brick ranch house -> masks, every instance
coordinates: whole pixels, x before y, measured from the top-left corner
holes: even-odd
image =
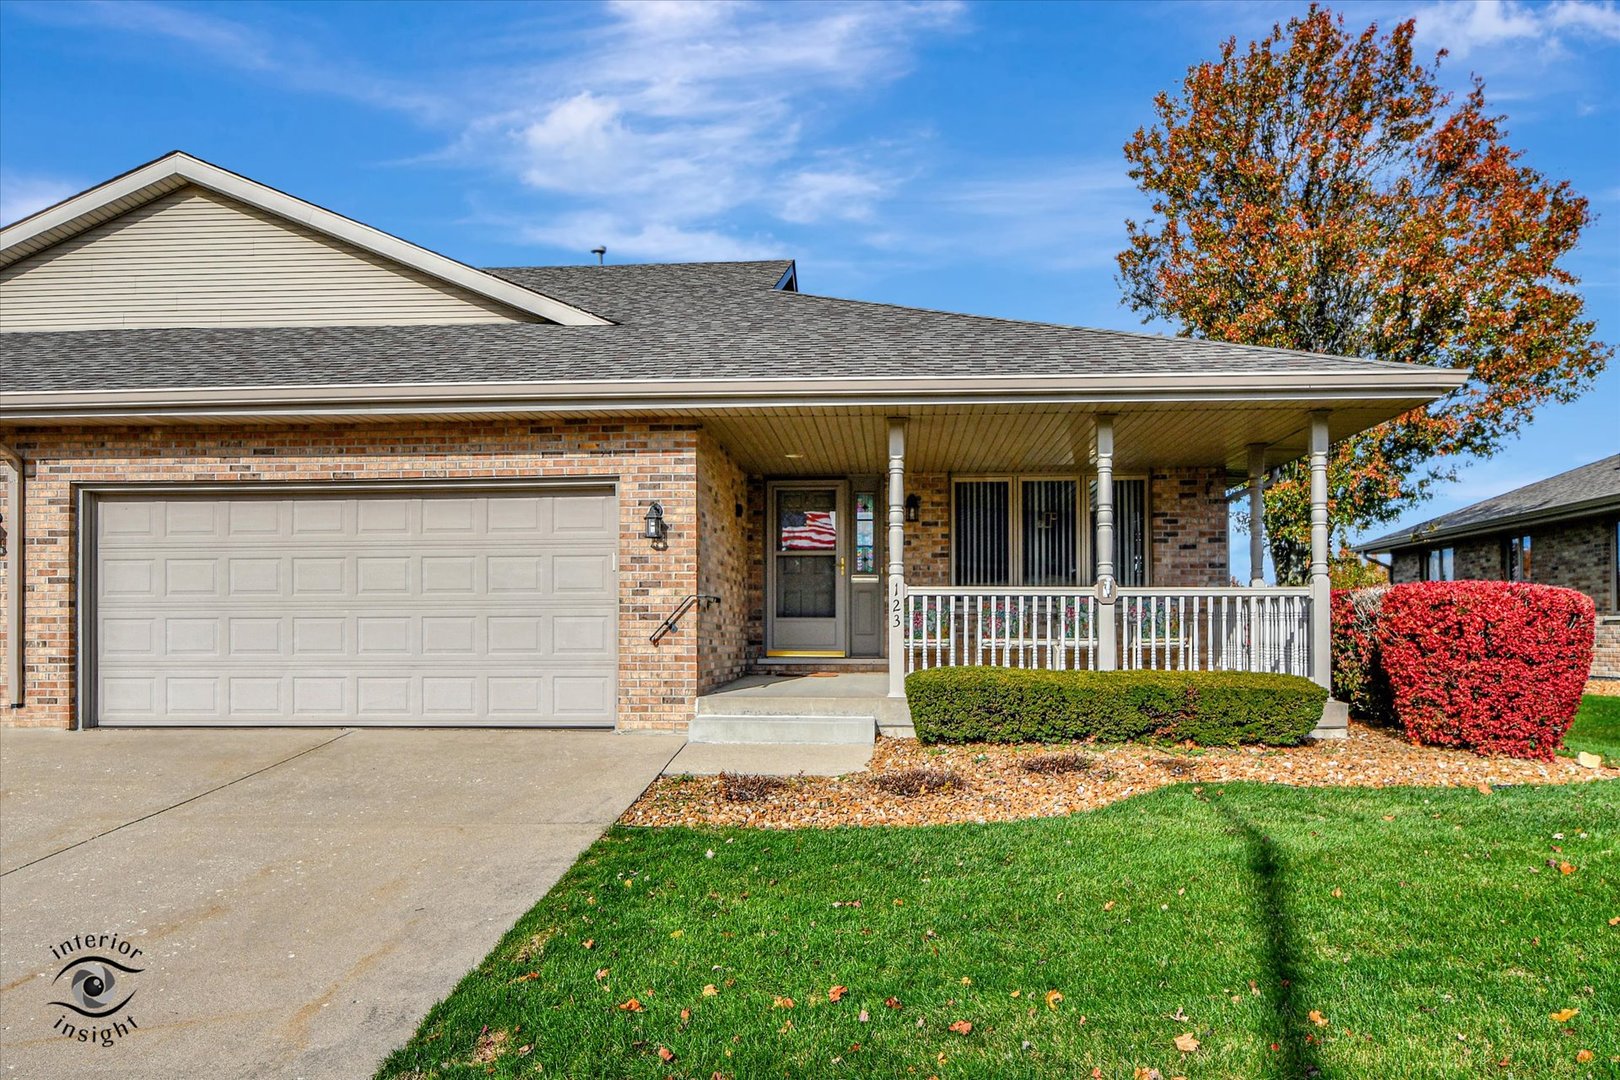
[[[6,491],[4,722],[13,725],[574,725],[683,730],[699,698],[756,671],[859,670],[900,698],[908,669],[966,663],[1108,668],[1163,665],[1289,671],[1327,681],[1325,470],[1328,445],[1459,387],[1467,372],[895,307],[801,294],[793,262],[475,269],[179,152],[174,152],[0,231],[0,448]],[[1259,490],[1266,467],[1308,454],[1318,471],[1318,524],[1310,588],[1231,587],[1227,547],[1228,493]]]
[[[1567,587],[1582,592],[1594,601],[1598,613],[1592,674],[1601,678],[1620,678],[1620,455],[1614,455],[1474,504],[1398,532],[1358,545],[1356,550],[1369,554],[1390,554],[1391,582],[1468,579],[1519,581]]]

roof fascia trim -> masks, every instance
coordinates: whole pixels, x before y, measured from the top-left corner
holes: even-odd
[[[0,230],[0,254],[102,207],[175,177],[329,236],[452,285],[507,306],[564,325],[611,325],[609,320],[495,276],[181,152],[174,152],[86,191]]]
[[[199,415],[262,414],[265,410],[386,414],[400,409],[448,412],[497,409],[714,409],[827,406],[968,404],[972,405],[1109,404],[1191,402],[1330,407],[1334,401],[1433,399],[1451,389],[1450,381],[1291,374],[1190,380],[1183,376],[1141,376],[1091,380],[1077,379],[799,380],[589,380],[526,383],[296,386],[243,389],[208,388],[159,390],[8,393],[0,400],[0,420],[64,419],[116,415]]]

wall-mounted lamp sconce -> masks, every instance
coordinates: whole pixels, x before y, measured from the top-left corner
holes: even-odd
[[[655,501],[650,506],[644,517],[644,526],[643,537],[651,542],[654,548],[660,550],[667,546],[666,539],[668,530],[663,515],[661,504]]]
[[[904,519],[908,522],[919,522],[921,501],[919,495],[911,494],[905,498],[904,507]]]

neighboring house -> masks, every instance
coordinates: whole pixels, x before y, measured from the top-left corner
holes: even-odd
[[[1615,455],[1525,486],[1355,547],[1357,551],[1372,554],[1390,553],[1391,583],[1431,580],[1478,579],[1532,582],[1576,589],[1593,599],[1598,613],[1592,674],[1599,677],[1620,678],[1620,455]]]
[[[7,723],[31,725],[270,724],[615,725],[621,729],[684,728],[701,696],[754,670],[886,670],[892,696],[909,668],[940,664],[1239,667],[1327,676],[1325,485],[1311,588],[1228,588],[1227,491],[1309,452],[1325,483],[1327,445],[1453,390],[1466,372],[946,313],[799,294],[793,262],[475,269],[177,152],[0,231],[0,459],[7,461]]]

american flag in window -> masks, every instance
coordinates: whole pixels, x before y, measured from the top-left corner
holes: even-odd
[[[804,510],[783,510],[781,517],[780,551],[824,551],[836,549],[836,511]]]

